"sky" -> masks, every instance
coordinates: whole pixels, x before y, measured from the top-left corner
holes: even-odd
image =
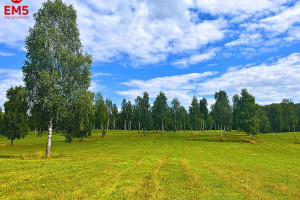
[[[77,11],[77,21],[80,32],[80,36],[85,52],[93,56],[91,91],[100,92],[119,106],[123,98],[133,101],[138,95],[142,95],[144,91],[148,92],[152,103],[160,91],[164,91],[169,101],[176,97],[180,100],[181,104],[188,107],[194,94],[199,99],[203,97],[207,98],[210,106],[214,101],[214,92],[225,89],[230,99],[235,94],[239,94],[242,88],[247,88],[249,92],[255,96],[258,103],[263,105],[281,101],[284,97],[300,103],[300,1],[290,0],[154,0],[91,0],[87,1],[77,0],[63,0],[68,4],[72,4]],[[4,5],[15,5],[9,0],[1,0],[0,5],[0,106],[6,101],[6,92],[9,87],[23,85],[21,69],[25,59],[24,39],[28,34],[28,29],[34,25],[33,15],[42,4],[43,0],[23,0],[19,5],[29,5],[29,19],[4,19]]]

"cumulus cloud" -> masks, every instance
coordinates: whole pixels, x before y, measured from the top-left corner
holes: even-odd
[[[260,20],[259,23],[250,25],[248,28],[250,30],[260,28],[266,29],[265,30],[273,32],[277,34],[285,32],[287,30],[292,27],[295,23],[299,23],[300,19],[300,1],[293,6],[293,7],[285,9],[285,10],[273,16],[270,16]]]
[[[224,36],[224,29],[226,22],[220,18],[215,20],[205,21],[198,23],[192,22],[188,9],[194,5],[193,1],[184,1],[178,0],[174,1],[162,0],[147,1],[149,0],[137,1],[133,0],[129,1],[115,0],[117,1],[92,0],[87,2],[76,0],[65,0],[68,4],[72,3],[77,11],[78,15],[78,23],[80,30],[82,42],[87,52],[91,53],[95,61],[110,62],[125,59],[136,65],[156,63],[166,60],[170,53],[180,53],[185,51],[196,50],[203,48],[208,44],[221,40]],[[33,16],[32,15],[41,6],[42,0],[31,2],[27,2],[30,10],[30,20],[2,20],[0,26],[0,43],[22,50],[24,45],[23,41],[28,32],[28,28],[34,24]],[[1,9],[7,4],[13,4],[10,2],[0,2]]]
[[[198,82],[216,74],[218,72],[210,71],[202,73],[193,73],[175,76],[159,77],[148,80],[131,80],[128,82],[121,83],[131,89],[117,92],[116,93],[129,99],[133,99],[142,95],[146,90],[149,94],[149,98],[155,98],[160,91],[164,91],[169,100],[171,100],[176,97],[180,100],[183,105],[187,106],[190,102],[195,92],[196,87]]]
[[[198,94],[205,95],[212,95],[217,91],[222,89],[228,92],[229,96],[232,96],[240,92],[242,88],[247,88],[249,92],[255,96],[258,103],[267,104],[275,102],[279,102],[284,98],[290,98],[297,102],[300,101],[300,62],[300,53],[295,53],[283,58],[282,58],[271,64],[264,64],[248,67],[242,67],[232,68],[227,72],[218,77],[199,83],[197,87]]]
[[[213,48],[208,50],[204,53],[200,54],[193,54],[188,58],[181,59],[173,62],[171,64],[178,67],[179,68],[185,68],[190,66],[188,65],[191,65],[206,61],[211,59],[215,57],[216,56],[216,52],[218,52],[220,48]]]
[[[202,11],[211,13],[216,15],[219,14],[224,14],[237,15],[246,13],[249,14],[254,14],[254,13],[268,9],[276,9],[282,4],[288,1],[286,0],[255,0],[251,1],[247,0],[213,0],[215,1],[207,0],[196,0],[196,4]]]
[[[208,96],[212,96],[216,91],[225,90],[228,94],[230,98],[235,94],[240,93],[241,89],[245,88],[256,97],[256,101],[261,104],[267,104],[275,102],[279,102],[284,98],[290,98],[296,102],[300,102],[300,53],[295,53],[269,64],[264,63],[259,65],[252,65],[233,67],[219,77],[206,78],[217,74],[217,72],[210,71],[202,73],[196,73],[174,76],[164,77],[160,77],[144,81],[145,80],[132,80],[122,84],[130,88],[128,90],[118,91],[117,94],[132,99],[136,98],[136,96],[141,95],[145,91],[149,92],[150,97],[155,98],[159,91],[164,91],[169,99],[170,100],[176,96],[186,107],[190,104],[191,98],[195,93],[197,97]],[[209,98],[209,103],[210,105],[215,101],[211,98]]]

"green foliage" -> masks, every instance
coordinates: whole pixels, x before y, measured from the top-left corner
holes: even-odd
[[[155,129],[160,129],[161,127],[162,131],[164,129],[164,125],[166,120],[168,106],[167,102],[167,98],[163,92],[160,92],[157,96],[153,104],[153,108],[152,109],[153,113],[153,117],[154,125]]]
[[[176,98],[174,98],[171,102],[172,107],[171,108],[172,117],[174,124],[174,131],[176,132],[178,129],[178,125],[179,127],[180,121],[177,119],[179,118],[179,114],[181,106],[179,100]]]
[[[270,122],[271,128],[271,130],[275,132],[279,132],[283,130],[283,121],[282,112],[283,112],[280,104],[275,104],[275,103],[273,104],[264,106],[264,108],[266,112],[268,118]]]
[[[263,110],[261,106],[258,106],[258,110],[257,113],[259,121],[259,132],[261,133],[265,133],[270,132],[271,128],[270,123],[265,111]]]
[[[227,95],[225,91],[220,90],[220,91],[215,93],[215,97],[214,95],[216,101],[214,105],[213,103],[212,110],[213,114],[213,118],[216,124],[222,126],[227,126],[225,127],[231,126],[232,122],[232,109],[229,103],[229,100]]]
[[[108,119],[107,110],[103,97],[101,93],[97,93],[95,96],[94,102],[95,108],[95,128],[103,130],[106,124]]]
[[[289,131],[291,130],[297,125],[298,121],[297,116],[295,110],[295,106],[293,102],[291,100],[287,99],[283,99],[283,100],[280,105],[283,111],[282,115],[283,121],[283,130],[285,131]]]
[[[196,97],[197,96],[193,96],[193,98],[191,104],[189,108],[190,119],[191,121],[191,125],[193,129],[194,130],[196,131],[200,129],[201,124],[201,120],[203,117],[200,111],[200,106]]]
[[[259,127],[260,123],[258,113],[259,106],[255,103],[255,98],[251,94],[250,95],[246,89],[242,89],[240,98],[239,98],[237,102],[239,109],[239,115],[238,113],[241,129],[244,131],[248,134],[256,135],[259,131]]]
[[[91,135],[93,121],[94,113],[94,108],[92,103],[93,99],[93,94],[89,91],[84,92],[80,93],[82,94],[78,94],[78,97],[74,99],[74,100],[68,108],[72,110],[67,110],[66,117],[67,118],[60,120],[64,123],[60,123],[61,130],[66,139],[66,140],[69,144],[73,139],[74,138],[80,138],[81,140],[85,137],[87,137]]]
[[[13,141],[16,139],[20,139],[25,137],[29,131],[28,118],[27,112],[28,108],[28,104],[27,102],[24,88],[20,86],[16,86],[18,87],[8,89],[6,96],[8,100],[4,104],[5,111],[4,118],[1,111],[1,116],[3,124],[2,131],[2,135],[6,137],[7,139],[11,140],[11,145],[13,145]]]
[[[150,129],[150,124],[151,126],[150,119],[151,116],[150,109],[149,96],[147,92],[144,92],[141,104],[141,114],[142,118],[141,120],[141,124],[143,128],[144,134],[146,133],[146,129]]]

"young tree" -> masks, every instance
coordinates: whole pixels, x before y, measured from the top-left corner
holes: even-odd
[[[105,104],[106,104],[107,112],[107,119],[108,117],[107,126],[107,133],[110,125],[110,119],[112,112],[112,101],[110,99],[106,99]]]
[[[265,133],[269,132],[271,128],[270,123],[265,111],[263,110],[261,106],[258,106],[258,111],[257,111],[259,122],[259,132],[261,133]]]
[[[237,94],[232,97],[233,107],[233,129],[238,130],[236,131],[240,132],[240,125],[241,127],[240,120],[240,106],[239,102],[240,98]]]
[[[25,95],[25,91],[23,87],[17,86],[18,87],[8,89],[6,96],[8,100],[4,104],[5,112],[3,121],[4,125],[2,131],[2,135],[11,140],[11,145],[13,145],[13,141],[16,139],[24,138],[28,133],[29,129],[28,120],[27,109],[28,111],[28,104]]]
[[[102,135],[103,138],[105,134],[104,128],[107,123],[108,120],[107,111],[103,97],[101,93],[97,93],[94,100],[95,104],[95,128],[100,129],[101,129]]]
[[[272,104],[266,107],[267,111],[267,113],[271,126],[272,131],[276,131],[276,137],[279,130],[280,132],[283,128],[283,124],[282,113],[280,104]]]
[[[153,113],[154,123],[156,127],[159,127],[161,124],[161,128],[164,133],[164,121],[166,121],[166,114],[168,106],[167,102],[167,98],[163,92],[160,92],[157,96],[156,100],[154,101],[153,108]]]
[[[147,92],[144,92],[142,100],[141,111],[142,118],[141,123],[141,124],[143,128],[144,135],[146,135],[146,130],[149,126],[150,124],[150,112],[149,108],[150,110],[149,96]]]
[[[197,137],[197,132],[200,127],[202,116],[200,110],[200,106],[196,97],[197,96],[193,96],[193,98],[191,104],[189,108],[190,119],[191,121],[191,125],[195,132],[195,136]]]
[[[131,102],[132,101],[128,101],[126,105],[126,109],[128,122],[128,130],[131,131],[132,127],[133,110],[133,108]]]
[[[184,106],[181,106],[179,110],[178,119],[179,122],[181,126],[180,127],[181,130],[184,130],[185,133],[188,123],[189,115],[186,110]]]
[[[220,139],[221,141],[222,139],[222,130],[226,131],[226,127],[230,126],[232,122],[232,109],[229,103],[229,100],[227,95],[225,91],[220,90],[219,92],[216,92],[214,97],[216,101],[214,105],[212,107],[214,120],[217,124],[221,126]]]
[[[258,115],[258,111],[259,107],[258,106],[255,102],[255,98],[251,94],[250,95],[246,89],[242,89],[241,94],[241,96],[238,102],[240,108],[240,112],[239,117],[240,115],[240,121],[241,129],[247,133],[252,135],[252,140],[254,140],[254,135],[256,135],[259,131],[259,123],[260,123]]]
[[[42,4],[42,7],[34,15],[35,23],[33,27],[29,29],[29,34],[25,40],[25,48],[27,49],[25,65],[23,66],[24,80],[29,100],[30,110],[33,116],[37,117],[38,127],[42,129],[46,123],[48,127],[48,138],[46,152],[46,156],[51,156],[51,140],[53,128],[58,127],[65,129],[67,128],[58,125],[60,124],[67,124],[60,120],[66,119],[66,115],[73,112],[70,108],[74,105],[70,104],[77,98],[81,92],[88,91],[90,84],[91,75],[90,71],[92,60],[90,55],[83,55],[82,45],[79,36],[79,30],[76,23],[77,15],[72,5],[67,5],[60,0],[56,0],[52,1],[48,0]],[[74,123],[80,123],[79,121]]]
[[[207,121],[208,115],[207,101],[206,98],[202,98],[200,101],[200,111],[202,115],[203,119],[202,120],[202,130],[204,133],[205,127],[205,122]]]
[[[175,132],[178,130],[178,126],[179,122],[178,124],[179,121],[178,120],[180,109],[181,108],[179,100],[176,98],[174,98],[171,102],[172,106],[171,109],[172,117],[174,121],[174,130]]]
[[[283,113],[284,127],[286,131],[292,130],[290,129],[292,128],[294,132],[295,141],[296,139],[297,141],[297,137],[295,128],[298,122],[297,116],[296,116],[294,103],[291,100],[287,99],[283,99],[283,101],[281,103]]]
[[[124,130],[127,130],[127,126],[128,114],[128,107],[126,99],[123,99],[121,106],[121,117],[124,122]]]
[[[138,124],[138,129],[140,133],[141,125],[141,120],[143,116],[142,115],[143,98],[139,96],[135,99],[135,107],[134,111],[135,115],[133,116],[135,116],[135,120]]]
[[[113,130],[115,130],[116,126],[116,122],[118,114],[118,108],[116,104],[113,104],[112,106],[112,110],[113,124]]]

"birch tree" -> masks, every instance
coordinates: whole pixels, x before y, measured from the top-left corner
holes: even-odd
[[[18,87],[8,89],[6,96],[8,100],[4,104],[5,111],[4,116],[3,122],[2,135],[6,137],[7,139],[11,140],[11,145],[13,145],[13,141],[16,139],[20,139],[25,137],[28,133],[29,132],[28,117],[27,113],[28,105],[25,95],[25,91],[22,87],[16,86]]]
[[[90,71],[92,60],[90,55],[83,54],[82,45],[80,41],[79,32],[76,21],[77,15],[75,10],[72,5],[67,5],[60,0],[48,0],[42,4],[42,7],[33,16],[35,23],[33,27],[29,29],[29,34],[25,40],[25,47],[27,51],[25,63],[23,67],[24,79],[25,85],[28,95],[30,111],[38,120],[38,127],[41,131],[45,124],[48,128],[48,136],[46,152],[46,156],[51,156],[51,146],[52,130],[57,127],[65,117],[74,98],[77,98],[77,94],[83,91],[87,91],[90,86]]]
[[[164,126],[166,119],[166,115],[168,106],[167,102],[167,98],[163,92],[160,92],[157,96],[153,104],[153,113],[154,123],[156,127],[161,127],[161,129],[163,132],[164,134]]]

